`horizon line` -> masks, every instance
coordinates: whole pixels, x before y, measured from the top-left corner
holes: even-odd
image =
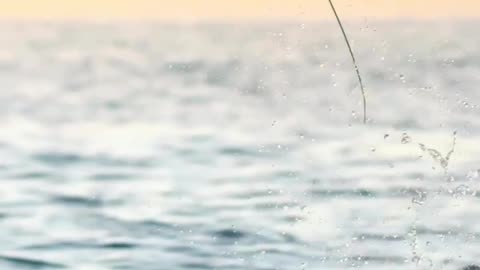
[[[287,17],[274,17],[264,18],[258,17],[244,18],[223,18],[181,19],[151,18],[114,17],[106,18],[78,17],[64,18],[30,17],[0,17],[0,23],[87,23],[154,23],[177,24],[253,24],[276,23],[286,24],[301,23],[335,23],[335,19],[332,14],[332,18],[309,18]],[[431,22],[455,22],[480,21],[480,16],[445,16],[427,17],[405,16],[391,16],[387,17],[369,16],[342,17],[342,21],[349,23],[363,22],[367,21],[378,22],[400,22],[404,23]]]

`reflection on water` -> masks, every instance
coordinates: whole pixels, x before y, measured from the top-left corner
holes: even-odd
[[[369,124],[361,125],[361,100],[343,42],[334,24],[220,25],[99,24],[1,24],[0,46],[0,120],[0,173],[2,177],[0,192],[0,266],[5,269],[345,269],[349,268],[378,269],[455,269],[478,260],[479,219],[477,154],[480,148],[475,142],[480,119],[477,105],[480,62],[478,51],[480,39],[470,24],[370,22],[347,26],[368,87]],[[448,162],[447,172],[441,162],[452,148],[452,131],[458,130],[456,147]]]

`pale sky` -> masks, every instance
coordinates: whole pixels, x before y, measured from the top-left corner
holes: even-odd
[[[327,0],[0,0],[0,18],[7,19],[11,18],[18,19],[98,19],[103,20],[118,19],[186,21],[211,20],[261,20],[280,19],[321,20],[332,16]],[[372,17],[383,18],[406,17],[434,18],[439,17],[480,17],[480,0],[333,0],[339,12],[342,17]]]

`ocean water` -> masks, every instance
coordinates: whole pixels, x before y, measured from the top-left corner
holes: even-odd
[[[133,269],[137,270],[236,269],[280,270],[303,269],[455,269],[480,260],[479,150],[480,116],[479,106],[480,58],[479,22],[386,22],[365,20],[346,24],[367,89],[367,125],[362,124],[362,104],[353,67],[339,29],[332,23],[169,24],[165,23],[0,23],[0,265],[2,269]]]

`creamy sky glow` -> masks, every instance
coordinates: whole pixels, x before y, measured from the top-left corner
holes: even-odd
[[[236,20],[261,19],[320,19],[331,18],[331,13],[327,0],[0,0],[0,18],[23,18],[30,19],[34,18],[55,19],[150,19],[183,21],[188,20],[225,20],[232,19]],[[402,17],[406,16],[411,17],[432,18],[445,16],[462,17],[469,16],[480,17],[480,0],[336,0],[335,3],[341,16],[346,17]]]

